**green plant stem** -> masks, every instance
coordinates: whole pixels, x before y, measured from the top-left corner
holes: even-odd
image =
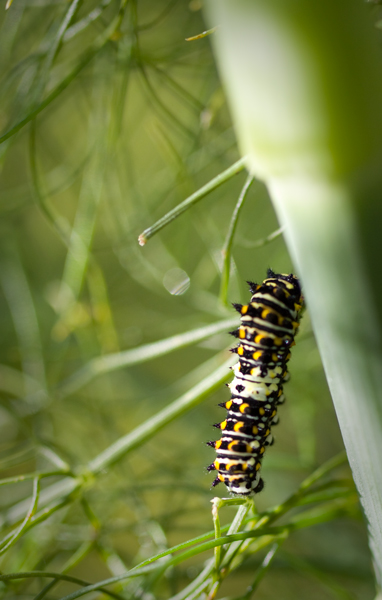
[[[9,548],[15,544],[17,540],[21,537],[27,528],[31,520],[37,509],[39,497],[40,489],[40,479],[38,476],[33,479],[33,488],[31,504],[29,509],[25,518],[19,527],[13,532],[8,536],[5,537],[0,543],[0,555],[4,554]]]
[[[276,536],[282,536],[301,527],[305,527],[305,523],[301,522],[300,527],[296,526],[274,527],[260,531],[253,530],[248,532],[235,534],[218,538],[202,544],[195,549],[184,552],[168,561],[167,568],[177,565],[194,556],[202,552],[213,549],[217,545],[224,545],[236,541],[240,541],[258,537],[265,535]],[[138,566],[124,574],[104,580],[96,584],[91,585],[66,596],[60,600],[74,600],[100,588],[100,586],[104,586],[124,580],[130,577],[136,577],[151,571],[153,567]],[[315,524],[323,523],[345,514],[338,508],[326,514],[322,514],[320,519],[315,522]]]
[[[36,85],[32,91],[32,104],[35,104],[35,100],[40,101],[46,86],[52,66],[59,51],[62,44],[63,36],[70,25],[84,0],[72,0],[57,32],[54,36],[49,48],[46,54],[40,70]]]
[[[30,480],[41,479],[49,477],[61,475],[65,474],[65,471],[59,470],[54,471],[38,473],[33,473],[17,476],[6,478],[0,480],[0,486],[12,484]]]
[[[170,337],[160,341],[145,345],[129,350],[98,357],[92,360],[60,384],[57,389],[57,396],[61,399],[77,391],[96,377],[104,373],[112,372],[112,371],[144,362],[201,341],[211,336],[227,330],[231,327],[237,326],[237,319],[228,319],[213,324]]]
[[[150,29],[154,27],[160,23],[171,11],[178,1],[179,0],[170,0],[168,3],[160,13],[160,14],[151,21],[145,24],[139,25],[137,25],[137,29],[140,31]]]
[[[66,42],[74,37],[89,26],[92,23],[100,16],[107,6],[109,6],[112,0],[102,0],[99,6],[98,6],[88,14],[80,20],[68,28],[65,33],[63,38],[64,42]]]
[[[219,514],[219,510],[220,498],[214,498],[212,501],[212,511],[213,521],[214,525],[215,539],[219,538],[221,535],[221,531]],[[214,550],[215,562],[215,569],[218,573],[221,559],[221,547],[217,546]]]
[[[211,192],[227,181],[245,168],[245,159],[241,159],[230,167],[211,180],[197,191],[160,219],[155,224],[148,228],[139,236],[138,241],[141,246],[145,245],[148,240],[155,234]]]
[[[0,144],[13,136],[32,120],[58,97],[88,64],[99,51],[100,51],[104,44],[102,44],[90,50],[75,67],[36,108],[31,111],[22,119],[7,131],[7,132],[0,136]]]
[[[10,312],[13,320],[19,343],[23,371],[28,377],[24,380],[26,397],[37,407],[43,405],[46,400],[46,374],[42,342],[36,308],[30,284],[26,274],[24,266],[20,257],[18,247],[11,242],[5,241],[4,245],[0,271],[0,279],[4,294],[8,302]],[[40,389],[36,391],[34,383],[29,390],[27,385],[33,379],[38,381]]]
[[[36,158],[36,118],[31,121],[29,140],[29,157],[32,183],[33,187],[33,196],[40,209],[50,224],[58,234],[65,246],[69,245],[71,230],[69,222],[55,211],[49,204],[42,193]]]
[[[283,229],[284,228],[280,227],[264,238],[255,241],[251,241],[244,239],[240,239],[239,245],[246,248],[259,248],[263,247],[272,242],[283,234]]]
[[[174,402],[128,434],[109,447],[89,463],[87,468],[92,474],[96,474],[109,467],[121,458],[125,454],[143,443],[165,426],[198,404],[232,376],[229,370],[232,360],[230,359],[212,374],[203,380]]]
[[[141,445],[169,423],[200,403],[203,399],[218,388],[231,377],[229,367],[232,363],[232,358],[167,407],[126,435],[122,437],[92,460],[88,464],[75,478],[68,477],[51,485],[43,490],[40,497],[40,507],[65,496],[63,503],[68,502],[71,494],[75,497],[81,490],[84,485],[88,487],[94,484],[96,476],[122,458],[125,454]],[[28,507],[25,500],[11,508],[7,513],[6,524],[16,523],[24,514]],[[54,511],[59,509],[54,506],[36,515],[35,520],[39,518],[43,520],[49,516],[49,510]],[[32,518],[33,526],[35,523]]]
[[[227,299],[231,262],[232,245],[240,213],[250,187],[254,180],[254,177],[249,175],[243,187],[233,213],[232,216],[227,234],[222,251],[223,262],[222,271],[222,276],[220,290],[220,300],[224,306],[228,304]]]
[[[55,100],[69,85],[77,76],[90,62],[94,57],[109,41],[111,36],[118,30],[123,18],[125,2],[123,0],[118,14],[111,23],[90,47],[88,51],[84,53],[82,58],[72,70],[48,95],[45,99],[41,102],[22,119],[7,131],[7,132],[0,136],[0,144],[13,136],[32,120]]]
[[[274,543],[262,562],[256,573],[253,583],[249,586],[246,592],[239,600],[250,600],[257,588],[259,584],[269,569],[274,558],[281,545],[285,538],[283,538],[278,541]]]
[[[84,592],[80,591],[79,596],[99,588],[103,586],[147,573],[157,568],[155,562],[176,552],[200,544],[195,548],[179,556],[184,558],[212,548],[218,545],[224,545],[233,542],[238,542],[267,535],[277,537],[304,526],[319,523],[337,517],[344,512],[340,505],[335,505],[325,513],[304,519],[304,516],[295,523],[289,524],[283,527],[268,527],[270,523],[286,513],[290,509],[295,507],[308,494],[310,489],[318,480],[326,475],[332,470],[343,464],[346,459],[345,453],[341,453],[323,465],[304,481],[297,492],[288,498],[286,502],[264,514],[256,523],[256,529],[238,534],[231,533],[241,526],[250,505],[246,503],[241,505],[232,524],[221,528],[221,533],[228,531],[228,535],[222,537],[217,540],[207,541],[215,535],[212,531],[174,547],[144,561],[133,569],[121,575],[98,583],[86,588]],[[171,599],[178,600],[194,597],[195,585],[202,591],[206,588],[210,580],[210,576],[214,568],[214,559],[207,564],[203,571],[191,585]],[[5,575],[0,575],[0,580],[6,581],[12,579],[19,579],[24,577],[43,576],[60,578],[62,574],[39,572],[21,573]],[[222,500],[226,504],[238,504],[234,499]],[[176,557],[176,563],[181,562],[182,558]],[[168,565],[175,564],[172,560]],[[53,490],[49,495],[53,497]],[[63,506],[66,500],[61,505]]]
[[[56,581],[67,581],[78,585],[87,586],[92,585],[87,582],[81,579],[67,575],[63,574],[45,571],[34,571],[30,572],[24,572],[0,575],[0,580],[5,582],[19,579],[38,578],[52,578]],[[118,600],[124,600],[124,598],[120,595],[103,588],[102,586],[98,590],[110,597],[115,598]]]
[[[84,542],[73,555],[70,559],[64,566],[62,570],[62,574],[66,573],[78,564],[91,552],[95,545],[94,541],[89,542]],[[42,600],[51,589],[56,586],[60,580],[59,578],[55,578],[50,582],[35,596],[34,600]],[[114,597],[122,598],[117,593]],[[82,585],[86,585],[85,581]]]

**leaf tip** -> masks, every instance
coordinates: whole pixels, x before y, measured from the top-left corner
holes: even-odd
[[[146,244],[147,240],[145,233],[144,231],[143,233],[139,235],[138,240],[138,242],[140,246],[144,246]]]

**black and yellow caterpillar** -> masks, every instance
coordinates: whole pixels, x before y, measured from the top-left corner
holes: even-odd
[[[214,425],[223,431],[221,440],[208,442],[217,452],[217,459],[208,467],[209,471],[216,470],[218,474],[212,485],[224,482],[230,491],[235,494],[247,495],[260,492],[265,484],[260,476],[261,462],[266,446],[274,444],[270,427],[278,422],[277,405],[284,403],[283,385],[289,378],[287,367],[291,347],[298,329],[303,300],[298,279],[292,274],[276,274],[269,269],[265,280],[259,285],[248,281],[252,295],[250,303],[246,305],[233,304],[241,316],[241,324],[238,329],[230,333],[240,340],[238,346],[230,350],[238,354],[240,360],[233,368],[235,376],[229,386],[232,396],[230,400],[219,405],[228,410],[225,421]]]

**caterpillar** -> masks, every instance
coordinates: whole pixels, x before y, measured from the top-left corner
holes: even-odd
[[[230,350],[238,355],[239,361],[232,368],[234,372],[234,380],[228,385],[232,395],[230,400],[218,405],[227,409],[227,416],[222,422],[214,425],[222,431],[221,440],[206,442],[217,451],[217,458],[206,470],[219,473],[211,485],[214,487],[223,481],[231,493],[245,495],[261,492],[265,484],[260,476],[261,463],[266,447],[274,443],[270,428],[278,423],[277,406],[284,402],[283,385],[289,378],[287,363],[291,355],[290,350],[299,326],[299,322],[303,301],[299,280],[292,274],[276,274],[269,268],[266,279],[259,285],[248,281],[252,297],[248,305],[232,304],[241,316],[241,324],[238,329],[229,333],[239,339],[239,345]]]

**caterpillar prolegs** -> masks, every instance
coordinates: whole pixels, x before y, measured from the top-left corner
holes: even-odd
[[[217,459],[208,467],[209,471],[216,470],[218,474],[212,485],[224,482],[230,491],[235,494],[247,495],[260,492],[265,484],[260,476],[261,463],[266,447],[274,443],[270,428],[278,422],[277,405],[284,403],[283,385],[289,378],[287,364],[298,328],[303,299],[298,279],[292,274],[276,274],[269,269],[265,280],[259,285],[248,281],[252,297],[248,305],[233,304],[235,308],[241,315],[241,324],[238,329],[230,333],[239,339],[239,345],[230,351],[238,354],[239,360],[233,368],[235,379],[228,385],[232,394],[231,399],[219,405],[228,410],[225,421],[214,426],[222,430],[221,440],[208,442],[217,451]]]

